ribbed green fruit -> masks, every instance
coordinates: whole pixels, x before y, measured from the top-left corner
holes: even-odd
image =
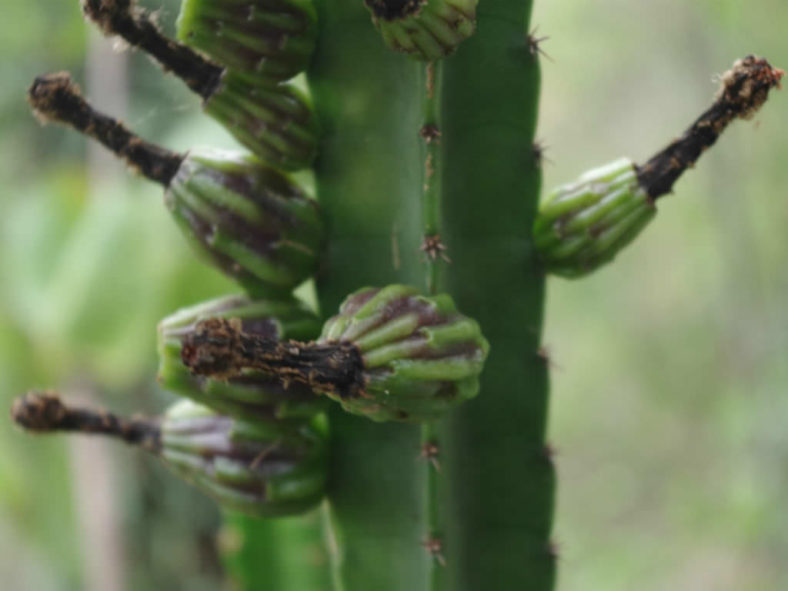
[[[208,408],[184,399],[171,407],[165,415],[161,428],[161,457],[172,470],[217,500],[223,506],[252,515],[265,517],[300,513],[322,500],[327,476],[326,435],[324,426],[317,420],[310,423],[281,421],[247,421],[217,414]]]
[[[307,340],[320,333],[320,323],[316,315],[295,299],[253,301],[242,294],[222,297],[180,310],[161,321],[158,327],[159,368],[158,381],[165,389],[189,398],[224,414],[249,419],[274,417],[278,418],[309,417],[325,408],[325,399],[316,396],[308,386],[300,383],[286,384],[274,376],[257,371],[247,371],[242,375],[223,380],[193,375],[183,363],[181,357],[182,341],[193,333],[198,322],[208,317],[238,318],[243,332],[278,341],[291,338]]]
[[[361,352],[363,365],[363,387],[357,392],[342,395],[328,390],[327,395],[341,404],[346,411],[378,421],[394,420],[407,421],[429,420],[442,414],[449,408],[476,395],[479,389],[479,379],[489,347],[476,322],[458,313],[449,295],[423,296],[414,288],[397,284],[383,288],[364,288],[349,296],[343,303],[338,314],[326,322],[318,343],[350,342]]]
[[[318,126],[313,109],[307,97],[292,85],[287,83],[273,84],[251,83],[243,76],[231,70],[225,70],[218,88],[204,103],[205,112],[222,124],[239,142],[264,162],[282,170],[293,171],[309,167],[315,156],[318,139]]]
[[[246,154],[209,150],[195,151],[186,156],[165,192],[165,202],[177,221],[197,250],[225,273],[235,279],[249,292],[256,295],[269,294],[273,292],[286,293],[316,271],[325,229],[317,206],[293,180]]]
[[[577,182],[561,186],[554,190],[541,206],[534,223],[533,238],[545,268],[552,273],[567,277],[578,277],[591,272],[613,259],[617,253],[633,240],[656,214],[656,207],[644,189],[639,185],[635,167],[630,160],[623,158],[602,167],[591,170],[582,175]]]
[[[461,42],[473,34],[475,27],[477,0],[364,0],[372,15],[373,22],[380,31],[386,44],[393,49],[425,61],[433,61],[451,54]]]
[[[311,0],[183,0],[177,24],[177,36],[183,42],[204,53],[214,61],[255,83],[286,80],[305,70],[311,59],[315,45],[317,29],[316,11]]]

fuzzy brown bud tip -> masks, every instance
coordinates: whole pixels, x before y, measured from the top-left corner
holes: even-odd
[[[111,35],[116,34],[117,25],[114,22],[119,18],[131,18],[131,13],[132,9],[130,0],[82,0],[82,10],[86,17],[98,25],[105,35]]]
[[[43,123],[62,120],[66,111],[72,111],[79,106],[81,92],[79,87],[72,79],[68,72],[62,71],[36,77],[28,92],[28,100],[37,118]]]
[[[31,392],[14,400],[11,410],[11,416],[14,422],[28,430],[37,431],[51,431],[59,428],[67,413],[67,409],[56,394],[45,392],[41,393]]]
[[[728,104],[731,110],[744,119],[749,119],[757,112],[767,99],[769,90],[775,87],[781,88],[781,78],[785,73],[782,69],[773,68],[766,59],[750,55],[735,62],[732,68],[722,75],[720,88],[715,100]]]
[[[671,192],[674,183],[687,169],[692,167],[705,150],[711,147],[730,123],[738,118],[751,119],[765,102],[772,88],[778,88],[785,71],[772,67],[766,59],[750,55],[736,61],[730,69],[720,77],[721,86],[712,105],[677,139],[637,169],[638,178],[641,186],[653,200]]]

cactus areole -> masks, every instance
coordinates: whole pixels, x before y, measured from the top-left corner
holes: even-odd
[[[406,591],[550,590],[554,586],[556,557],[551,535],[555,481],[552,455],[545,439],[548,404],[548,364],[540,343],[546,273],[578,277],[612,260],[656,214],[655,203],[736,118],[751,118],[785,74],[755,55],[740,59],[723,77],[715,102],[677,139],[641,166],[623,157],[551,192],[540,209],[542,147],[534,142],[540,82],[541,39],[529,34],[531,0],[481,0],[434,0],[185,0],[177,41],[165,38],[149,15],[128,0],[83,0],[84,13],[108,35],[119,35],[180,78],[203,99],[204,110],[225,126],[252,154],[194,150],[180,155],[145,141],[85,102],[67,72],[38,77],[29,91],[30,104],[41,120],[65,123],[102,143],[139,173],[166,188],[165,203],[197,252],[232,278],[247,292],[190,306],[163,320],[159,329],[161,387],[186,397],[156,421],[67,406],[55,394],[31,394],[15,402],[11,417],[28,431],[73,431],[115,437],[153,453],[223,506],[259,517],[294,515],[322,503],[326,536],[283,536],[280,547],[302,555],[325,540],[333,572],[307,567],[310,588],[343,591]],[[322,319],[293,297],[294,287],[314,277]],[[317,203],[286,171],[312,167]],[[264,568],[255,580],[247,551],[244,576],[248,588],[271,588]],[[308,591],[298,577],[276,577],[278,591]],[[236,515],[229,520],[249,534],[257,523]],[[288,79],[305,71],[309,96]]]

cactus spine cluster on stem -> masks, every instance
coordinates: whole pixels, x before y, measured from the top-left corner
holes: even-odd
[[[176,41],[164,37],[150,16],[127,0],[83,0],[84,13],[108,35],[119,35],[183,80],[202,99],[205,111],[224,125],[251,153],[193,150],[181,155],[147,142],[87,103],[67,73],[40,76],[28,93],[39,119],[65,123],[101,142],[141,174],[165,187],[165,203],[197,253],[237,281],[247,294],[223,297],[180,310],[159,324],[160,384],[185,398],[157,420],[131,419],[66,405],[53,394],[32,394],[16,401],[13,420],[30,431],[75,431],[113,436],[150,451],[225,507],[256,516],[290,515],[313,507],[324,498],[335,588],[347,591],[520,589],[548,590],[554,586],[556,557],[551,535],[555,479],[552,455],[545,441],[548,400],[547,364],[540,345],[545,273],[582,276],[610,260],[655,216],[654,203],[736,117],[750,118],[784,74],[763,59],[748,55],[725,74],[715,103],[679,138],[640,167],[622,158],[555,190],[539,209],[542,151],[534,141],[540,82],[540,39],[530,35],[530,0],[483,0],[477,15],[476,0],[211,0],[184,0]],[[293,297],[292,289],[313,276],[325,322]],[[287,172],[312,166],[320,208]],[[307,70],[309,97],[288,80]],[[297,589],[296,579],[277,582],[278,589]]]

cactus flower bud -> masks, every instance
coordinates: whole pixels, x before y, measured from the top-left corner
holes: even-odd
[[[779,88],[784,71],[773,67],[766,59],[751,55],[736,61],[720,79],[721,85],[712,105],[697,118],[683,134],[653,156],[640,167],[625,158],[585,173],[577,182],[557,188],[541,206],[533,227],[534,244],[547,270],[558,275],[577,277],[588,273],[609,261],[638,234],[656,213],[655,200],[671,192],[674,184],[686,170],[693,167],[703,152],[712,146],[731,122],[738,118],[749,119],[763,106],[773,88]]]
[[[32,392],[15,400],[10,414],[15,423],[29,431],[40,433],[67,432],[106,436],[121,440],[159,457],[176,473],[218,501],[222,506],[256,516],[275,516],[299,513],[315,505],[323,497],[327,474],[327,439],[324,421],[317,417],[311,421],[258,420],[250,421],[220,415],[205,407],[184,399],[172,406],[163,417],[156,419],[138,417],[124,418],[102,410],[67,405],[53,392]]]
[[[618,252],[634,239],[657,212],[653,201],[639,184],[635,167],[628,159],[622,158],[602,167],[587,172],[576,182],[559,187],[552,192],[541,207],[534,225],[533,238],[546,269],[554,274],[571,277],[581,276],[612,260]]]
[[[308,167],[314,158],[317,149],[318,127],[314,112],[306,96],[291,84],[253,84],[232,70],[226,70],[217,88],[204,102],[205,112],[221,123],[240,143],[263,161],[283,170],[298,170]]]
[[[296,300],[288,299],[280,301],[264,300],[252,301],[244,296],[226,296],[180,310],[164,319],[158,326],[158,340],[160,359],[158,379],[163,388],[191,399],[224,414],[243,418],[270,417],[282,418],[311,416],[323,409],[324,398],[316,396],[307,385],[300,383],[286,384],[275,376],[257,371],[248,371],[227,381],[192,375],[181,359],[181,350],[184,339],[194,333],[196,324],[205,317],[236,318],[244,332],[264,338],[278,341],[285,338],[310,339],[320,332],[320,323],[317,317]]]
[[[317,504],[323,496],[327,477],[326,436],[319,424],[287,421],[250,421],[219,415],[208,408],[183,399],[168,410],[161,425],[161,459],[175,472],[215,499],[223,506],[252,515],[267,517],[299,513]]]
[[[327,390],[327,395],[341,404],[348,412],[364,415],[374,420],[426,420],[439,416],[452,406],[475,396],[479,389],[479,378],[489,347],[476,322],[458,313],[450,296],[444,294],[428,297],[407,286],[394,285],[383,288],[365,288],[349,296],[343,303],[338,314],[325,323],[319,343],[350,342],[360,351],[363,365],[363,388],[351,394]]]
[[[365,0],[366,5],[372,14],[372,20],[381,33],[386,44],[393,49],[425,61],[432,61],[440,59],[452,53],[461,42],[473,34],[475,26],[477,0]]]
[[[236,279],[251,293],[260,294],[273,290],[288,291],[304,280],[316,270],[323,237],[323,226],[316,203],[310,199],[287,177],[247,156],[236,152],[208,151],[193,151],[187,155],[167,188],[165,202],[175,218],[197,249],[226,273]]]
[[[166,70],[171,72],[202,98],[205,111],[223,125],[241,143],[265,162],[284,170],[296,170],[308,167],[315,155],[317,140],[317,126],[313,110],[304,96],[292,86],[284,84],[277,85],[266,79],[251,76],[245,71],[236,72],[231,68],[207,59],[189,47],[166,37],[159,30],[150,14],[136,6],[134,0],[83,0],[83,9],[87,17],[98,25],[104,35],[118,35],[134,47],[146,52]],[[242,5],[240,9],[247,17],[254,16],[257,12]]]
[[[236,324],[217,317],[197,323],[194,332],[185,338],[181,352],[184,363],[194,374],[228,378],[251,368],[274,374],[289,382],[301,382],[341,404],[346,411],[376,420],[422,421],[437,417],[450,407],[476,395],[479,388],[479,378],[489,347],[476,322],[458,313],[449,295],[424,297],[411,287],[395,285],[384,288],[366,288],[348,297],[337,315],[327,321],[317,342],[275,341],[246,334]]]
[[[178,154],[142,140],[119,122],[97,111],[86,101],[67,73],[56,73],[36,78],[27,95],[37,116],[43,121],[55,121],[69,125],[98,141],[147,177],[165,187],[165,202],[196,249],[227,274],[237,280],[251,293],[259,295],[274,292],[288,292],[317,269],[319,251],[323,238],[323,226],[317,206],[292,180],[247,154],[215,150],[193,151],[188,154]]]
[[[177,36],[184,43],[202,52],[215,61],[254,82],[286,80],[305,70],[308,65],[315,47],[317,24],[316,12],[311,0],[183,0],[177,24]]]

